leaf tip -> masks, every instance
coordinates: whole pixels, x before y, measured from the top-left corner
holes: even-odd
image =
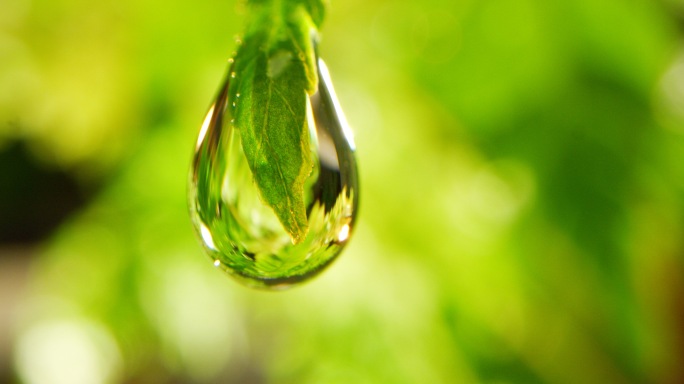
[[[308,220],[306,216],[305,211],[299,212],[290,211],[290,218],[286,221],[285,228],[288,233],[293,244],[296,245],[302,242],[306,238],[309,229],[308,224]]]

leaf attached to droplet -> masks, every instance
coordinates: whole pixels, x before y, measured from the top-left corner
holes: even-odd
[[[244,151],[262,200],[271,207],[294,243],[299,243],[305,238],[308,230],[308,222],[304,197],[304,184],[313,167],[310,151],[309,127],[307,121],[307,99],[317,86],[315,55],[312,38],[317,31],[309,13],[315,0],[260,1],[234,60],[229,96],[233,101],[234,126],[240,131]],[[319,3],[321,13],[323,8]]]

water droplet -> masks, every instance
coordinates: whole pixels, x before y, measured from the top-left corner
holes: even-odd
[[[235,77],[236,79],[236,74],[235,72],[231,72],[230,77],[234,79]]]
[[[231,125],[233,109],[229,108],[228,85],[234,74],[227,79],[206,118],[194,157],[190,175],[189,200],[192,220],[199,237],[212,261],[238,280],[252,287],[279,289],[303,282],[319,273],[335,259],[347,243],[353,231],[358,203],[358,183],[353,138],[335,95],[325,64],[319,59],[319,87],[317,92],[309,98],[308,113],[311,142],[311,155],[315,165],[310,177],[305,184],[305,198],[309,223],[309,231],[304,241],[294,244],[271,208],[262,202],[244,154],[239,131]]]

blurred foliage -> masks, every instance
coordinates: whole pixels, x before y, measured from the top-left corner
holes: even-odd
[[[398,0],[333,1],[322,31],[321,52],[331,70],[341,102],[356,133],[361,175],[361,219],[349,248],[326,273],[303,287],[278,294],[244,289],[214,269],[193,237],[185,201],[187,171],[199,124],[224,72],[244,15],[244,6],[233,1],[175,2],[158,1],[2,0],[0,15],[0,147],[7,151],[18,141],[30,148],[36,164],[70,174],[83,187],[102,185],[95,197],[37,246],[23,299],[10,313],[13,349],[0,378],[20,383],[477,383],[684,383],[684,160],[684,96],[683,3],[679,0],[573,0],[419,1]],[[32,173],[19,174],[3,163],[0,184],[3,198],[2,229],[28,208],[25,193],[42,200],[40,187],[15,194]]]

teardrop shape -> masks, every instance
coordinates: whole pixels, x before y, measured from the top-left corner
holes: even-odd
[[[227,79],[205,119],[200,131],[190,174],[189,199],[192,222],[203,245],[216,267],[220,267],[241,282],[252,287],[274,289],[285,288],[304,281],[316,275],[332,262],[348,242],[354,226],[358,202],[358,182],[353,137],[338,102],[325,64],[319,58],[318,63],[319,80],[317,92],[309,97],[307,108],[311,153],[314,167],[304,186],[304,191],[309,227],[306,237],[295,245],[270,206],[262,201],[243,150],[239,130],[233,126],[233,107],[228,98],[228,87],[232,74]]]

